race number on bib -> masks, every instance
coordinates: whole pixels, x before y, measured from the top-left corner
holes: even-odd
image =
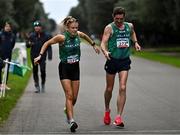
[[[79,58],[77,54],[76,55],[72,55],[68,57],[67,58],[67,63],[71,64],[79,61]]]
[[[130,46],[129,41],[129,39],[127,38],[118,38],[117,41],[117,48],[126,48]]]

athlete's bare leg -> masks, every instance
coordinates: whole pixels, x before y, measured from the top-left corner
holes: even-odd
[[[73,119],[73,101],[74,97],[73,96],[72,81],[68,79],[65,79],[61,80],[61,82],[63,89],[65,93],[66,100],[65,104],[67,111],[67,116],[69,120]]]
[[[73,97],[73,107],[76,103],[79,91],[79,89],[80,81],[78,80],[76,81],[72,81]]]
[[[110,102],[112,95],[113,88],[114,86],[115,74],[111,75],[113,74],[110,74],[106,73],[106,88],[104,93],[105,103],[105,110],[108,111],[109,111],[110,108],[109,107]]]
[[[117,99],[117,113],[120,115],[122,115],[126,100],[126,86],[128,75],[128,71],[122,71],[118,74],[119,76],[119,86],[120,84],[119,89],[119,93]]]

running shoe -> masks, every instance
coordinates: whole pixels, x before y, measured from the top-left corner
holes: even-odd
[[[76,130],[78,127],[77,123],[74,121],[70,123],[70,131],[72,132],[76,132]]]
[[[104,118],[104,123],[105,125],[109,125],[111,123],[110,110],[109,111],[105,111]]]
[[[40,87],[39,86],[35,86],[36,90],[35,93],[40,93]]]
[[[117,115],[119,116],[116,116],[113,124],[116,126],[120,127],[124,127],[124,124],[122,119],[121,116]]]

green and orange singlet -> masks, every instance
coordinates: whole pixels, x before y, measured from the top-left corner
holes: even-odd
[[[110,38],[109,37],[108,46],[108,50],[111,54],[112,57],[118,59],[123,59],[129,57],[130,53],[131,39],[131,32],[132,32],[130,27],[127,22],[124,22],[124,29],[120,30],[114,23],[114,22],[110,24],[112,28],[113,33],[112,34]]]

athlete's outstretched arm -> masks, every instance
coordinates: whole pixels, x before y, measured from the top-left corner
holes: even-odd
[[[78,31],[78,35],[82,38],[86,40],[92,47],[93,45],[93,47],[95,51],[95,52],[99,54],[100,53],[100,49],[99,48],[95,43],[89,36],[82,32]]]
[[[38,64],[38,62],[41,58],[41,57],[44,53],[48,47],[48,46],[58,43],[63,43],[65,39],[64,35],[59,35],[61,34],[57,35],[54,37],[45,42],[42,47],[40,52],[39,56],[34,59],[34,63],[37,64]]]
[[[82,32],[78,31],[78,35],[82,38],[86,40],[92,47],[93,45],[94,47],[95,43],[89,36]]]

